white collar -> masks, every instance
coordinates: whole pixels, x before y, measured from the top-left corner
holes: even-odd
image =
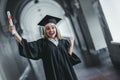
[[[59,38],[53,38],[55,39],[51,38],[48,38],[49,42],[50,41],[57,46],[58,46],[58,42],[59,44],[58,39]]]

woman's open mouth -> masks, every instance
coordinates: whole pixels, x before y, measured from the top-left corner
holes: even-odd
[[[54,35],[56,33],[54,32],[49,32],[50,35]]]

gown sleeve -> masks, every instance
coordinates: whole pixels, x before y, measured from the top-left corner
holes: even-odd
[[[38,59],[42,58],[42,47],[40,47],[42,43],[42,42],[39,41],[27,42],[27,40],[22,38],[22,46],[20,43],[18,44],[19,50],[20,55],[30,59],[38,60]],[[40,43],[41,43],[41,44],[40,45]]]
[[[73,52],[72,51],[72,55],[68,54],[69,56],[70,61],[72,65],[77,65],[75,64],[81,63],[81,61],[79,57]],[[65,46],[67,50],[68,50],[68,49],[70,46],[70,42],[67,40],[66,39]]]

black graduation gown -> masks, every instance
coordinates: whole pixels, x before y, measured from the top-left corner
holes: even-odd
[[[70,61],[70,57],[71,57],[68,52],[69,42],[66,40],[62,40],[64,39],[59,40],[59,42],[58,46],[54,45],[51,41],[48,40],[43,38],[33,42],[28,42],[24,39],[22,39],[23,46],[22,44],[22,47],[19,43],[19,47],[20,55],[21,55],[28,58],[33,59],[35,59],[36,60],[41,58],[43,60],[43,64],[46,77],[46,80],[78,80],[74,71],[72,63]]]

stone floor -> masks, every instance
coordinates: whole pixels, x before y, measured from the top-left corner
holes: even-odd
[[[92,57],[92,60],[91,57],[88,53],[84,58],[87,58],[82,60],[85,60],[81,62],[83,63],[78,64],[75,66],[74,67],[78,77],[78,80],[120,80],[120,69],[115,69],[113,65],[112,64],[108,54],[109,53],[103,52],[103,54],[107,54],[108,56],[104,57],[103,58],[104,55],[99,57],[99,61]]]

